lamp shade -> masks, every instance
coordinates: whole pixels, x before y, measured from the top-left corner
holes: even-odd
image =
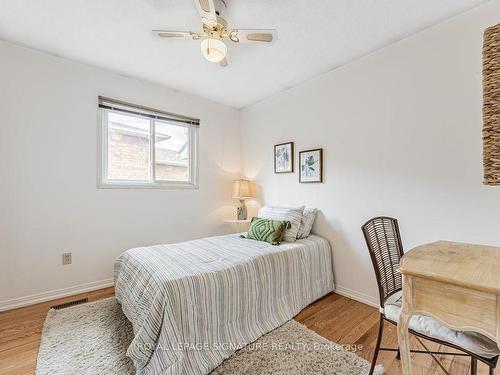
[[[241,180],[237,180],[233,181],[233,192],[232,197],[236,199],[241,199],[239,200],[251,198],[254,196],[251,187],[251,183],[249,180],[239,179]]]

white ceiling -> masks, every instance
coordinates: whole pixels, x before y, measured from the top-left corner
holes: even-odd
[[[195,6],[192,0],[0,0],[0,38],[12,42],[43,50],[57,55],[165,85],[172,88],[204,97],[237,108],[241,108],[369,53],[388,44],[487,1],[483,0],[227,0],[228,6],[225,17],[233,28],[278,28],[278,41],[272,45],[229,45],[231,63],[229,67],[223,68],[207,61],[201,55],[199,42],[187,40],[164,40],[152,37],[151,29],[162,28],[197,31],[201,29]]]

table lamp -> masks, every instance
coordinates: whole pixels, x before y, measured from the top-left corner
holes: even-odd
[[[248,180],[241,179],[233,181],[233,190],[232,199],[238,199],[240,203],[237,209],[237,220],[247,220],[247,209],[245,203],[245,199],[248,199],[254,197],[251,187],[251,182]]]

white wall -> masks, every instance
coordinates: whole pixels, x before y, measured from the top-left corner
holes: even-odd
[[[112,276],[113,261],[123,251],[132,247],[157,243],[174,242],[225,232],[223,220],[232,213],[231,180],[240,175],[239,112],[203,99],[183,94],[158,86],[6,43],[0,43],[0,308],[33,299],[7,300],[75,286],[92,287],[106,284]],[[97,95],[106,96],[202,119],[199,137],[199,190],[97,189]],[[73,252],[73,265],[61,266],[61,252]]]
[[[0,44],[0,309],[52,296],[51,291],[71,293],[84,287],[93,288],[110,282],[114,258],[130,247],[185,240],[225,232],[222,220],[232,214],[234,202],[230,200],[230,180],[240,175],[240,148],[243,144],[243,165],[246,176],[256,179],[264,204],[317,206],[321,211],[314,230],[328,238],[333,244],[336,280],[339,290],[376,304],[377,292],[360,227],[370,216],[389,215],[399,218],[406,248],[437,239],[444,239],[500,245],[500,189],[482,186],[481,153],[481,48],[483,28],[499,22],[500,0],[490,3],[239,112],[232,109],[159,86],[2,42]],[[96,189],[97,107],[98,94],[200,118],[200,190]],[[297,150],[324,147],[325,184],[298,184],[298,174],[274,175],[272,171],[272,144],[293,140]],[[61,266],[61,252],[73,252],[73,265]],[[248,202],[253,213],[257,202]]]
[[[304,204],[321,209],[314,231],[328,238],[334,249],[334,268],[338,290],[373,303],[378,303],[378,295],[371,265],[360,227],[367,219],[379,215],[394,216],[400,220],[404,245],[407,250],[418,244],[441,239],[500,245],[500,188],[482,186],[481,108],[482,104],[481,65],[482,34],[485,28],[500,22],[500,0],[495,1],[388,47],[359,60],[243,110],[241,117],[244,173],[257,181],[265,204],[290,206]],[[291,140],[295,142],[297,159],[299,150],[318,147],[324,147],[325,182],[321,184],[299,184],[297,173],[286,175],[273,175],[273,144]]]

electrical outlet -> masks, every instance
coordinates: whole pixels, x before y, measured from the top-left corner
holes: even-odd
[[[72,263],[72,253],[70,252],[68,253],[63,253],[62,256],[62,263],[63,265],[67,265]]]

